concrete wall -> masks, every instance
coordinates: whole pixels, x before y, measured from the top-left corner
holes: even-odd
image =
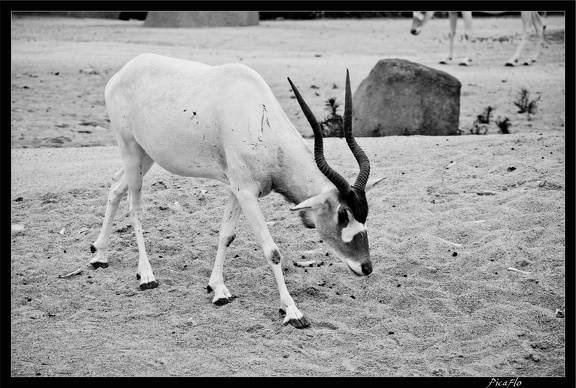
[[[104,12],[96,11],[92,12],[88,11],[48,11],[44,12],[14,12],[13,14],[16,16],[50,16],[67,17],[90,18],[97,18],[118,19],[120,12]]]
[[[143,26],[148,27],[179,28],[213,27],[226,26],[250,26],[259,24],[259,15],[257,11],[183,11],[163,12],[149,11]]]

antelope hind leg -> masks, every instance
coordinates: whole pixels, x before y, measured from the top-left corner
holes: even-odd
[[[235,230],[239,216],[242,210],[235,195],[231,194],[226,205],[222,221],[219,238],[218,250],[210,279],[207,288],[208,292],[214,291],[214,297],[212,303],[218,305],[223,305],[229,303],[233,298],[231,294],[224,284],[223,277],[223,266],[227,248],[233,241],[235,237]]]
[[[109,240],[112,230],[114,218],[118,209],[121,200],[128,190],[128,184],[125,172],[124,167],[114,174],[113,179],[114,183],[110,187],[104,221],[97,239],[90,247],[91,252],[97,254],[90,260],[90,264],[95,268],[107,268],[109,264],[108,259]],[[145,157],[143,163],[143,176],[147,173],[155,162],[149,157]],[[130,194],[129,201],[130,203]]]

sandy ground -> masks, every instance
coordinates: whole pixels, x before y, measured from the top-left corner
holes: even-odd
[[[521,21],[517,18],[476,19],[477,44],[473,67],[437,64],[447,51],[448,20],[433,20],[420,37],[409,35],[409,19],[266,21],[255,27],[176,30],[142,28],[142,23],[92,19],[16,18],[12,26],[12,223],[25,226],[12,237],[11,276],[11,375],[21,376],[565,376],[565,319],[556,310],[565,312],[564,17],[547,17],[548,40],[535,66],[503,67],[520,39]],[[260,201],[273,236],[284,255],[285,279],[293,298],[312,323],[305,331],[282,325],[277,289],[271,272],[242,215],[237,237],[228,252],[224,275],[227,286],[237,298],[225,307],[213,306],[206,287],[217,248],[218,229],[228,189],[219,182],[175,176],[155,165],[146,177],[143,191],[145,240],[160,287],[140,292],[136,278],[137,248],[123,201],[111,237],[111,266],[106,269],[91,270],[89,245],[96,239],[103,217],[111,176],[121,165],[104,107],[103,92],[106,81],[130,59],[144,51],[216,64],[241,61],[261,73],[303,136],[311,132],[291,95],[286,76],[294,80],[317,115],[322,118],[325,99],[336,96],[342,102],[345,69],[350,68],[353,91],[380,58],[403,58],[449,72],[462,82],[460,127],[464,136],[363,138],[358,140],[372,162],[372,177],[386,176],[385,183],[369,194],[369,226],[374,272],[370,277],[356,278],[335,258],[327,254],[316,232],[304,229],[285,201],[275,193]],[[342,139],[326,139],[326,155],[330,164],[350,180],[356,175],[355,162]],[[469,128],[487,105],[495,107],[494,117],[509,117],[512,135],[499,134],[495,125],[483,136],[469,135]],[[521,87],[541,97],[535,115],[518,114],[513,102]],[[319,266],[304,268],[293,266],[301,258],[315,259]],[[78,269],[84,271],[67,279],[58,277]],[[455,50],[463,56],[465,47],[460,39]]]

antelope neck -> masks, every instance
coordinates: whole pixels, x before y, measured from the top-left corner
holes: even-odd
[[[334,186],[317,167],[308,149],[305,154],[294,157],[289,161],[290,169],[283,169],[274,177],[273,190],[284,196],[290,202],[294,204],[298,204],[327,190],[334,188]]]

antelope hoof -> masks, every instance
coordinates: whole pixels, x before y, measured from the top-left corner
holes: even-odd
[[[222,306],[227,304],[231,302],[231,298],[225,297],[217,298],[215,297],[212,302],[214,304],[217,306]]]
[[[215,295],[212,301],[212,303],[218,306],[221,306],[230,303],[234,298],[224,285],[220,287],[213,287],[209,285],[208,284],[207,289],[208,293],[214,291]]]
[[[144,275],[142,276],[139,270],[136,274],[136,278],[141,281],[140,282],[139,288],[142,290],[151,289],[158,287],[158,283],[155,279],[153,272],[149,272],[143,271]]]
[[[309,326],[309,323],[307,319],[303,316],[302,317],[298,319],[294,318],[295,319],[289,319],[286,323],[286,319],[283,324],[285,325],[289,323],[290,324],[296,328],[300,328],[298,329],[304,328]]]
[[[139,287],[140,287],[141,290],[151,289],[159,287],[157,281],[151,281],[146,283],[141,283]]]
[[[90,263],[94,269],[101,268],[106,268],[110,265],[106,262],[102,262],[96,261],[94,262],[90,262]]]
[[[536,60],[534,59],[530,59],[532,60],[528,60],[523,63],[524,66],[529,66],[536,62]]]
[[[283,325],[289,324],[297,328],[304,328],[309,326],[310,324],[306,317],[294,306],[290,306],[286,310],[280,309],[280,313],[286,314],[285,319],[284,317]]]

